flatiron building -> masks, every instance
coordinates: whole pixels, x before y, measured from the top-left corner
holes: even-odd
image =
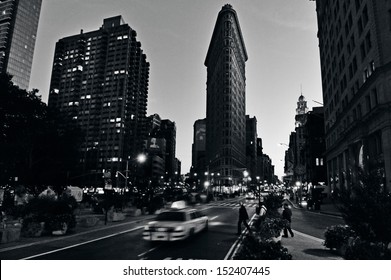
[[[246,168],[246,125],[245,102],[245,87],[246,83],[245,72],[245,63],[248,58],[237,14],[230,4],[226,4],[222,8],[218,15],[205,61],[205,65],[207,68],[207,99],[206,122],[206,168],[208,173],[220,174],[220,183],[229,186],[236,185],[243,180],[243,172]]]

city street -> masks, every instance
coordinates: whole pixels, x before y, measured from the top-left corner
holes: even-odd
[[[111,224],[98,230],[90,230],[84,233],[76,233],[63,237],[51,237],[40,242],[32,238],[31,241],[32,245],[28,244],[17,246],[17,243],[12,250],[0,250],[1,259],[30,259],[53,260],[72,260],[76,259],[85,260],[162,260],[166,259],[179,260],[203,259],[218,260],[226,259],[228,255],[236,245],[238,237],[236,231],[239,202],[244,201],[250,217],[255,213],[256,200],[244,200],[242,197],[225,201],[217,201],[204,205],[195,206],[204,212],[209,218],[209,231],[201,233],[185,241],[165,243],[152,243],[142,239],[143,226],[152,219],[154,215],[149,215],[118,224]],[[342,223],[342,218],[310,212],[303,209],[293,209],[293,217],[292,226],[295,231],[321,239],[323,238],[323,233],[327,226]]]

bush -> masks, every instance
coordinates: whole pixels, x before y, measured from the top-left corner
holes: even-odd
[[[279,237],[284,227],[287,225],[288,221],[285,220],[281,218],[276,218],[266,217],[264,220],[260,219],[254,221],[253,225],[255,230],[255,234],[263,241],[267,241],[274,237]]]
[[[50,232],[61,229],[63,228],[63,224],[66,223],[68,229],[74,228],[76,224],[75,216],[73,212],[75,207],[73,202],[74,198],[72,197],[65,197],[58,200],[52,197],[38,197],[33,199],[24,207],[23,212],[23,216],[22,231],[27,230],[32,223],[45,223],[45,231]]]
[[[391,242],[391,217],[390,213],[391,205],[391,193],[385,186],[384,181],[384,177],[375,172],[371,173],[360,172],[358,177],[361,179],[348,190],[340,190],[341,212],[345,221],[356,233],[361,239],[370,242],[382,242],[385,246]]]
[[[280,242],[273,242],[261,241],[253,237],[247,237],[243,242],[242,246],[233,259],[238,260],[292,260],[292,255],[289,254],[287,249],[282,246]]]
[[[346,225],[333,225],[335,226],[328,227],[325,232],[324,234],[325,238],[323,245],[328,248],[333,249],[340,249],[343,245],[347,245],[350,237],[354,237],[355,235],[354,231],[348,226]]]
[[[351,245],[347,247],[345,255],[345,259],[352,260],[391,260],[391,250],[387,249],[382,242],[375,243],[371,243],[367,241],[356,238]]]
[[[266,196],[264,203],[267,209],[267,211],[266,215],[267,215],[270,217],[280,217],[280,215],[278,211],[281,207],[283,203],[284,200],[283,197],[273,192]]]

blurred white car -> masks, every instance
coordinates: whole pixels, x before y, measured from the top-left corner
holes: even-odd
[[[144,240],[153,241],[173,241],[182,240],[187,238],[195,234],[208,229],[208,217],[198,210],[194,209],[172,209],[159,213],[155,220],[149,223],[144,227],[143,238]]]
[[[248,199],[255,199],[255,195],[254,194],[249,192],[249,193],[246,194],[245,198]]]

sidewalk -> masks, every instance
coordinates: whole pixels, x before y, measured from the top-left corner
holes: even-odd
[[[300,206],[296,203],[295,202],[288,199],[288,202],[296,209],[300,209],[308,211],[315,212],[323,214],[331,215],[336,216],[342,216],[342,215],[337,206],[329,199],[325,199],[320,206],[320,210],[310,209],[305,208],[307,207],[302,207]]]
[[[292,257],[293,260],[343,260],[343,258],[335,253],[336,252],[331,251],[322,245],[324,240],[316,237],[312,236],[293,230],[295,237],[282,238],[281,242],[283,246],[287,248]],[[297,204],[290,200],[287,201],[296,209],[300,209],[304,211],[315,212],[327,215],[337,216],[341,217],[341,213],[338,209],[336,205],[330,200],[326,199],[320,206],[320,210],[308,209],[305,207],[301,207]]]
[[[343,260],[343,258],[339,256],[322,245],[323,240],[300,232],[293,230],[295,237],[282,238],[281,243],[289,252],[292,256],[292,260]]]

